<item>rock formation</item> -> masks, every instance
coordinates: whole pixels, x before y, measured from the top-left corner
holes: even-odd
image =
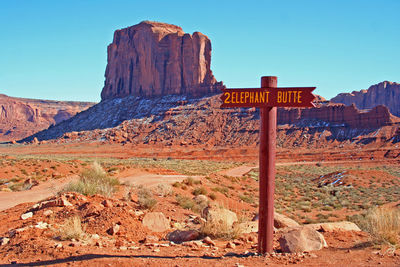
[[[278,108],[278,124],[297,124],[301,122],[306,125],[324,125],[324,123],[334,126],[346,126],[351,128],[366,129],[372,129],[381,127],[386,125],[390,125],[399,119],[392,116],[387,107],[380,105],[368,111],[361,111],[353,104],[349,106],[346,106],[342,104],[330,104],[326,105],[322,105],[316,108],[308,108],[304,109],[296,108]]]
[[[50,125],[55,124],[70,118],[77,113],[86,109],[95,103],[83,102],[76,102],[41,100],[17,98],[9,97],[5,95],[0,95],[0,142],[7,141],[18,140],[24,138],[41,130],[48,128]]]
[[[350,105],[354,103],[358,109],[371,109],[378,105],[384,105],[389,108],[391,113],[396,116],[400,116],[400,84],[393,82],[385,81],[378,84],[370,86],[368,90],[354,91],[351,93],[342,93],[331,99],[331,102],[338,103],[342,103],[346,105]]]
[[[123,29],[115,31],[113,41],[108,47],[108,61],[105,74],[105,84],[101,94],[102,100],[130,96],[152,97],[173,94],[180,94],[200,96],[221,91],[222,83],[216,81],[210,69],[211,59],[211,43],[208,37],[198,32],[192,34],[184,33],[181,27],[164,23],[144,21],[139,24]]]

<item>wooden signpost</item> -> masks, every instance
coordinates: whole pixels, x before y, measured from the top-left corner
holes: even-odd
[[[258,252],[262,254],[273,252],[274,203],[275,177],[276,132],[277,118],[277,107],[314,107],[313,101],[315,97],[312,92],[316,87],[295,87],[277,88],[277,77],[273,76],[265,76],[261,78],[261,88],[235,89],[222,89],[223,93],[221,97],[222,103],[221,108],[240,107],[260,107],[260,137],[259,160],[259,189],[260,193],[259,198],[259,218],[258,241]]]

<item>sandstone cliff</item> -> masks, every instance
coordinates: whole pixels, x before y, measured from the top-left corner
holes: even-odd
[[[0,142],[16,140],[22,139],[39,131],[48,128],[50,125],[59,123],[70,118],[77,113],[82,111],[93,105],[95,103],[83,102],[61,101],[40,100],[9,97],[5,95],[0,95]]]
[[[378,105],[384,105],[389,108],[391,113],[396,116],[400,116],[400,84],[393,82],[385,81],[378,84],[370,86],[368,90],[354,91],[351,93],[342,93],[331,99],[331,102],[338,103],[342,103],[346,105],[350,105],[354,103],[359,109],[371,109]]]
[[[315,124],[322,126],[326,123],[332,126],[343,126],[360,129],[373,129],[392,124],[399,121],[399,119],[390,113],[387,107],[380,105],[368,111],[364,111],[360,110],[353,104],[349,106],[346,106],[342,104],[329,104],[325,105],[321,105],[316,108],[308,108],[304,109],[296,108],[280,108],[278,111],[278,124],[297,124],[302,123],[306,126]]]
[[[198,32],[192,34],[184,33],[181,27],[164,23],[145,21],[139,24],[123,29],[115,31],[113,41],[108,47],[108,61],[105,74],[105,84],[101,94],[102,100],[130,96],[152,97],[173,94],[180,94],[200,96],[220,91],[222,83],[216,81],[210,69],[211,59],[211,43],[208,37]]]

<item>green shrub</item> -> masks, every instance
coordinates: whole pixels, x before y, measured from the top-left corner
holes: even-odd
[[[199,195],[207,195],[207,191],[206,188],[202,187],[199,187],[195,188],[192,192],[192,194],[196,196]]]
[[[138,192],[138,200],[139,204],[142,208],[149,209],[153,209],[157,203],[157,199],[156,201],[153,197],[153,195],[150,189],[142,187],[139,187]]]
[[[207,196],[212,200],[216,200],[217,198],[216,194],[212,192]]]
[[[81,173],[79,181],[69,183],[68,185],[61,190],[61,192],[77,192],[85,195],[89,195],[100,194],[109,197],[117,190],[117,185],[119,185],[119,181],[115,178],[112,178],[108,176],[98,162],[94,162],[91,169],[85,170]]]
[[[178,195],[176,196],[176,200],[178,204],[178,205],[185,209],[191,209],[195,206],[195,202],[190,198],[184,196]]]

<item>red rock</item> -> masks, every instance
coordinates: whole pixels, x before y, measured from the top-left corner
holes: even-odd
[[[170,228],[170,224],[168,219],[167,219],[163,213],[159,212],[150,212],[145,215],[142,222],[145,227],[154,232],[163,232],[169,229]]]
[[[371,86],[367,89],[369,90],[354,91],[351,93],[342,93],[331,99],[331,102],[338,103],[342,103],[348,105],[352,105],[353,103],[360,109],[372,109],[378,105],[382,105],[387,106],[390,112],[396,116],[400,116],[400,84],[393,82],[385,81]]]
[[[293,253],[308,252],[321,249],[327,246],[326,242],[322,234],[313,229],[309,227],[299,227],[297,228],[291,229],[287,232],[283,234],[279,241],[282,251],[286,253]]]
[[[51,125],[56,124],[62,121],[70,118],[78,112],[82,111],[93,105],[95,103],[83,102],[72,102],[44,100],[29,99],[9,97],[0,93],[0,142],[9,141],[16,143],[15,141],[26,137],[47,128]]]
[[[123,29],[115,31],[113,41],[108,47],[108,62],[105,75],[106,79],[101,95],[103,100],[113,98],[131,96],[141,96],[150,97],[171,94],[187,94],[198,96],[219,91],[223,83],[217,83],[210,69],[211,59],[211,43],[207,36],[197,32],[192,35],[183,32],[182,28],[174,25],[156,22],[144,21],[139,24]]]
[[[192,241],[190,240],[195,240],[200,237],[198,236],[200,235],[198,231],[194,230],[180,231],[182,230],[175,230],[167,235],[167,238],[168,240],[173,242],[179,244],[183,242]]]

